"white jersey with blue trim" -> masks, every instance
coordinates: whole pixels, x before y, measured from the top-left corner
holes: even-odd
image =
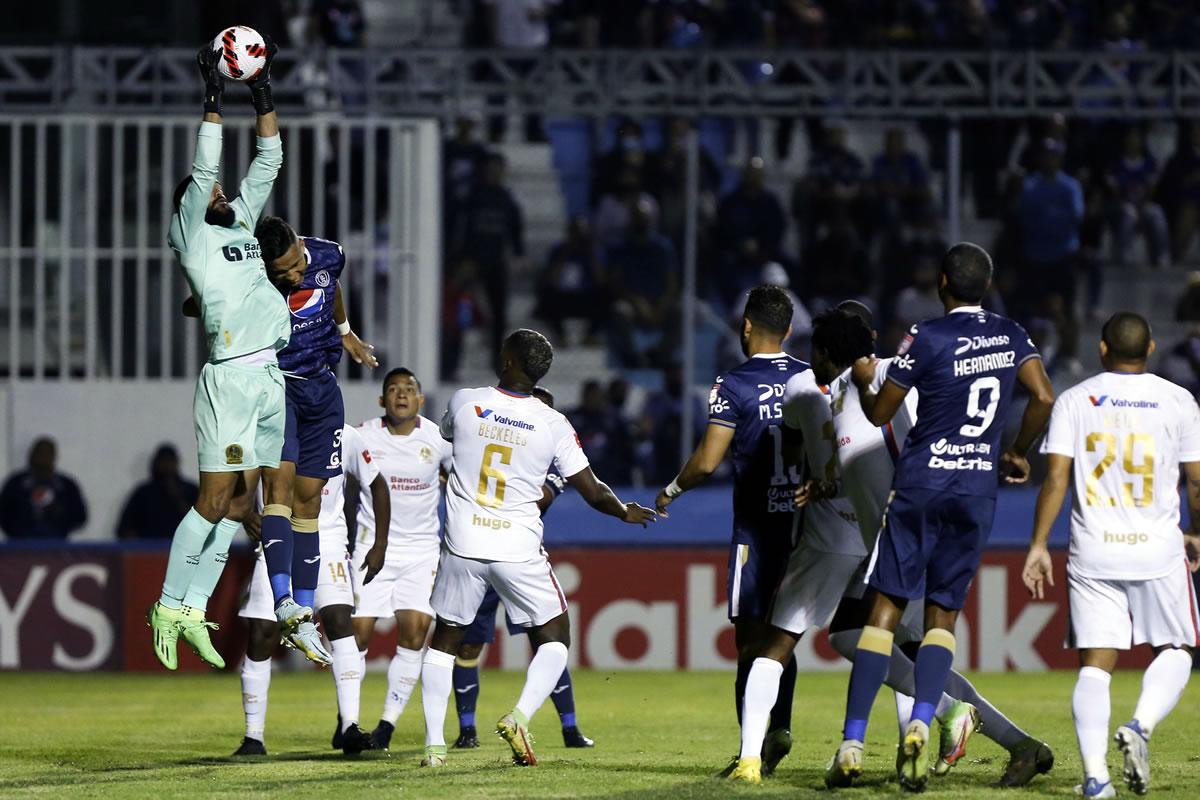
[[[843,491],[853,506],[866,551],[873,549],[892,488],[896,464],[909,431],[915,423],[918,400],[917,390],[910,391],[894,417],[887,425],[880,427],[873,426],[863,413],[858,389],[850,378],[850,369],[846,371],[831,384],[832,415],[838,467]],[[892,358],[877,361],[871,389],[877,391],[881,388]]]

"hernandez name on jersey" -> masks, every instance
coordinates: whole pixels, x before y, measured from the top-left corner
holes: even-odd
[[[340,244],[315,237],[303,237],[301,241],[308,266],[300,286],[292,290],[288,297],[291,321],[291,336],[288,347],[278,355],[281,370],[303,377],[311,377],[336,366],[341,358],[342,344],[333,319],[337,282],[345,266],[345,256]]]
[[[526,561],[540,554],[543,528],[537,502],[542,498],[542,487],[552,466],[568,479],[590,466],[575,431],[563,415],[532,396],[516,394],[494,387],[458,390],[453,396],[441,424],[441,435],[453,444],[453,462],[447,489],[446,548],[462,558],[507,562]]]
[[[793,495],[801,480],[800,465],[786,463],[782,429],[785,389],[792,376],[809,370],[808,364],[786,354],[757,354],[739,366],[717,378],[709,397],[709,422],[735,429],[732,447],[734,478],[733,503],[735,524],[765,519],[775,515],[790,515],[793,510]]]
[[[942,318],[921,322],[910,329],[888,369],[886,379],[903,388],[919,390],[917,422],[911,430],[897,464],[894,488],[941,490],[961,494],[994,497],[998,486],[995,468],[1005,420],[1019,368],[1027,360],[1040,357],[1028,335],[1018,323],[974,306],[956,309]]]
[[[1184,550],[1180,532],[1179,463],[1200,461],[1200,412],[1190,392],[1155,375],[1105,372],[1064,391],[1055,404],[1042,452],[1074,458],[1069,568],[1073,574],[1100,579],[1148,580],[1164,576],[1180,566]]]

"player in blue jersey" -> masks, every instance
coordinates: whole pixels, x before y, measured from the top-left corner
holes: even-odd
[[[1039,354],[1022,327],[1008,318],[983,310],[980,304],[991,286],[991,257],[977,245],[960,242],[942,258],[939,291],[947,315],[912,326],[877,393],[872,387],[876,367],[872,358],[858,359],[850,373],[866,417],[876,427],[890,422],[912,388],[918,390],[917,422],[910,430],[895,469],[892,492],[868,570],[868,583],[874,593],[869,617],[857,644],[849,686],[842,744],[826,770],[828,786],[848,786],[862,773],[863,745],[870,709],[888,671],[895,631],[909,601],[925,598],[925,634],[915,661],[915,702],[902,744],[899,779],[904,789],[922,791],[929,773],[928,730],[954,660],[954,629],[992,525],[998,482],[1023,483],[1030,477],[1026,454],[1047,424],[1055,396]],[[1014,388],[1018,381],[1030,395],[1016,440],[1001,453],[1001,436]]]
[[[478,748],[479,742],[475,722],[475,714],[480,685],[479,662],[483,646],[495,641],[496,617],[500,599],[497,592],[489,586],[475,619],[467,630],[456,654],[453,676],[456,706],[459,719],[460,733],[454,745],[457,749]],[[577,725],[572,682],[569,668],[565,668],[551,694],[551,698],[560,717],[564,744],[567,748],[585,748],[594,746],[594,741],[582,734]],[[566,480],[552,467],[547,475],[542,500],[537,504],[543,516],[553,501],[566,490]],[[554,395],[542,386],[535,386],[531,394],[550,407],[554,407]],[[525,634],[528,629],[513,623],[506,613],[506,626],[510,636]]]
[[[734,699],[740,725],[746,679],[768,628],[769,609],[792,550],[793,497],[802,480],[802,453],[784,432],[782,404],[785,387],[791,377],[808,370],[810,365],[783,352],[783,342],[789,334],[793,310],[788,294],[778,286],[762,285],[750,291],[743,317],[742,347],[748,361],[717,378],[709,397],[710,417],[702,439],[677,477],[657,495],[656,506],[664,515],[668,506],[681,494],[704,483],[732,448],[734,524],[728,576],[728,614],[734,626],[738,660]],[[762,769],[768,775],[791,748],[790,717],[796,674],[795,658],[790,658],[784,671],[764,746]]]

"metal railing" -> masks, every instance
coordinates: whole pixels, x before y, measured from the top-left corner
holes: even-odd
[[[189,291],[166,240],[174,186],[190,169],[198,122],[195,116],[134,116],[127,112],[115,115],[0,115],[0,229],[0,374],[23,379],[168,378],[194,376],[205,355],[197,323],[182,318],[179,307]],[[312,115],[282,122],[286,161],[266,211],[286,217],[299,232],[342,242],[349,264],[341,280],[353,325],[390,357],[435,375],[441,287],[439,135],[432,121],[362,120]],[[249,119],[228,118],[225,126],[224,177],[228,186],[236,186],[254,154],[254,134]]]
[[[549,50],[538,52],[408,48],[381,50],[293,50],[281,52],[273,72],[280,106],[330,107],[387,116],[403,115],[446,116],[483,102],[512,111],[595,117],[615,113],[788,117],[808,113],[895,118],[1024,116],[1058,111],[1100,117],[1160,118],[1200,112],[1200,52],[1098,51],[680,51]],[[199,95],[192,50],[108,47],[8,48],[0,51],[0,106],[10,110],[55,109],[91,110],[136,109],[143,113],[191,112]]]

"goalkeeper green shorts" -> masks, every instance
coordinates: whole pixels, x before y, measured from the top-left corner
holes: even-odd
[[[229,472],[261,467],[278,467],[284,440],[286,410],[284,377],[277,364],[251,365],[222,362],[205,364],[198,379],[194,401],[194,417],[200,472]]]

